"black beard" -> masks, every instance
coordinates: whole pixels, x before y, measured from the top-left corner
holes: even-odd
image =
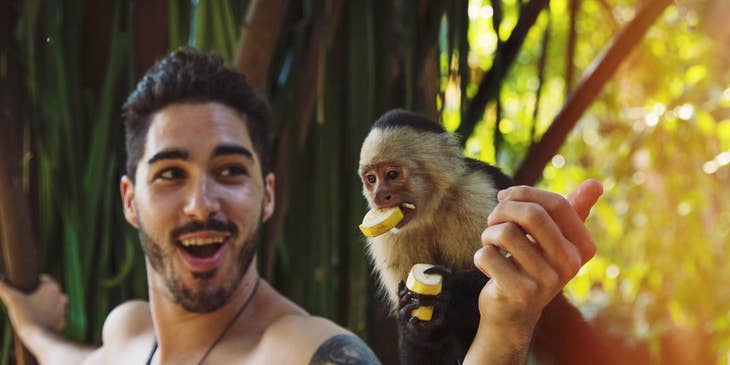
[[[263,224],[259,223],[256,229],[244,242],[237,259],[238,265],[234,267],[234,271],[224,280],[222,285],[215,287],[205,287],[197,290],[186,287],[179,283],[173,265],[165,266],[164,254],[159,243],[154,241],[144,230],[140,221],[138,232],[143,250],[153,269],[164,277],[165,283],[177,303],[189,312],[202,313],[212,312],[223,306],[230,297],[251,265],[260,241],[260,229]],[[193,277],[200,281],[206,281],[215,275],[217,269],[200,273],[193,273]]]

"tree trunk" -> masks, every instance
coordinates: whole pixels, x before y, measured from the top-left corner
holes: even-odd
[[[286,0],[251,0],[245,22],[242,26],[238,52],[234,64],[236,69],[245,74],[249,82],[261,92],[266,92],[268,73],[274,49],[275,49],[288,3]]]
[[[158,59],[164,56],[168,51],[170,43],[169,38],[169,25],[168,2],[164,0],[135,1],[134,14],[135,21],[134,38],[135,60],[135,71],[138,77],[141,77],[154,63]]]
[[[2,29],[0,40],[0,57],[7,67],[0,75],[0,127],[3,131],[0,135],[0,191],[0,250],[5,278],[10,284],[26,292],[31,291],[37,287],[39,273],[37,247],[28,209],[28,203],[23,186],[23,125],[21,117],[21,98],[22,92],[21,69],[16,58],[17,52],[11,52],[14,43],[13,35],[19,16],[18,11],[19,3],[14,1],[3,1],[0,5],[0,22]],[[15,345],[16,363],[23,365],[35,364],[35,361],[15,335]]]
[[[249,82],[262,93],[266,93],[269,69],[289,2],[285,0],[272,0],[268,1],[252,0],[249,5],[245,21],[241,28],[241,35],[234,64],[235,68],[244,74]],[[277,159],[272,167],[276,175],[275,192],[275,211],[272,217],[264,226],[264,268],[266,276],[272,277],[276,243],[283,228],[287,201],[286,193],[287,189],[288,159],[287,159],[290,140],[290,129],[287,125],[283,127],[282,134],[273,148],[276,152]]]
[[[539,142],[531,146],[522,164],[515,174],[514,179],[517,184],[534,185],[539,179],[545,166],[557,152],[580,117],[596,98],[606,83],[615,73],[620,64],[643,37],[647,30],[657,19],[673,0],[649,0],[638,12],[634,19],[618,34],[613,42],[588,70]]]

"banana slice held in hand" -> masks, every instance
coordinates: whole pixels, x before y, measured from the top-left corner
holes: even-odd
[[[410,290],[418,294],[431,295],[438,295],[442,292],[443,277],[438,274],[429,274],[425,272],[435,265],[419,263],[412,267],[408,275],[406,283],[406,287]],[[432,319],[433,313],[433,306],[422,306],[412,310],[412,316],[413,316],[423,321],[428,321]]]
[[[402,210],[396,206],[396,207],[377,209],[371,209],[364,217],[362,223],[359,227],[365,236],[371,237],[375,237],[385,233],[396,226],[404,217]]]

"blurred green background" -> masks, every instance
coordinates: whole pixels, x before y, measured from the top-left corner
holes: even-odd
[[[393,363],[394,325],[384,316],[357,227],[366,209],[356,171],[360,143],[374,120],[385,111],[399,106],[431,115],[465,138],[465,154],[496,164],[520,181],[565,194],[587,177],[602,180],[606,191],[588,221],[599,252],[567,286],[567,294],[629,364],[730,364],[730,266],[724,250],[730,248],[730,83],[730,1],[724,0],[394,0],[338,1],[334,0],[60,1],[2,1],[1,5],[0,98],[3,107],[0,144],[15,145],[20,168],[15,170],[38,244],[38,267],[60,281],[71,299],[66,337],[98,345],[105,316],[121,300],[147,297],[142,251],[123,217],[117,190],[124,159],[120,106],[151,62],[183,44],[218,53],[268,95],[273,107],[277,190],[277,216],[265,229],[266,239],[258,257],[260,270],[276,287],[314,314],[331,318],[365,338],[387,364]],[[11,330],[5,316],[0,316],[0,364],[14,363]],[[20,252],[5,252],[3,270]]]

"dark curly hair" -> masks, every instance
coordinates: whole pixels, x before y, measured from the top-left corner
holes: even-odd
[[[152,118],[156,112],[171,104],[178,103],[195,103],[218,102],[234,109],[243,115],[255,149],[261,163],[262,173],[269,172],[269,141],[268,137],[271,112],[267,101],[247,81],[244,75],[225,66],[222,59],[218,55],[202,53],[192,48],[183,48],[173,52],[154,64],[139,82],[124,104],[123,111],[127,156],[126,170],[129,177],[134,181],[137,165],[143,154],[147,135]]]

